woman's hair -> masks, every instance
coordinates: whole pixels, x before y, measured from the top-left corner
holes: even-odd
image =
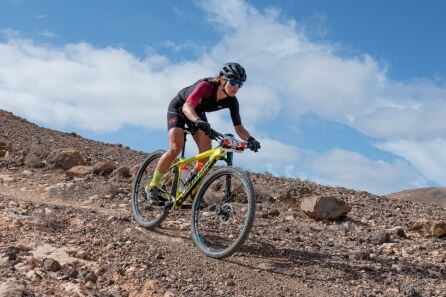
[[[219,74],[218,76],[205,78],[203,80],[207,81],[215,85],[219,85],[220,83],[221,76]]]

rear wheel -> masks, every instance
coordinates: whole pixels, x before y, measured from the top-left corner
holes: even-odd
[[[256,203],[252,183],[248,176],[242,171],[238,169],[230,167],[226,167],[217,170],[206,178],[198,192],[192,208],[192,237],[197,247],[206,255],[213,258],[223,258],[232,254],[244,243],[248,236],[254,222]]]
[[[150,182],[157,164],[164,151],[155,151],[146,158],[139,170],[136,176],[133,191],[132,209],[134,217],[137,223],[143,227],[150,229],[154,228],[160,224],[167,216],[171,208],[170,205],[170,200],[162,200],[165,202],[157,204],[150,201],[147,196],[145,188]],[[162,196],[167,198],[171,195],[175,195],[177,185],[177,172],[174,167],[172,170],[165,174],[159,186],[159,194]]]

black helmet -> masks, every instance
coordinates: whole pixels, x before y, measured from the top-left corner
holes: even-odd
[[[223,65],[221,70],[220,72],[220,76],[224,76],[230,79],[234,79],[238,80],[242,82],[246,81],[246,71],[240,64],[231,62]]]

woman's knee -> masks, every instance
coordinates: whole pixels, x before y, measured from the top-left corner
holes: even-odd
[[[167,153],[170,157],[175,158],[178,156],[182,149],[182,146],[175,144],[171,144],[169,148],[167,152]]]

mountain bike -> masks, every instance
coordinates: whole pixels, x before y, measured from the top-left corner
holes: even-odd
[[[255,195],[252,183],[249,177],[240,169],[233,167],[233,158],[234,152],[241,153],[247,148],[247,143],[238,140],[230,134],[223,134],[211,129],[210,138],[219,142],[215,148],[192,157],[185,160],[186,135],[191,132],[186,129],[184,135],[185,140],[180,159],[176,160],[161,180],[158,191],[164,203],[154,203],[148,199],[145,189],[151,179],[159,159],[165,151],[159,150],[151,153],[144,161],[137,173],[133,189],[133,212],[135,220],[139,225],[148,229],[152,229],[160,225],[171,212],[180,210],[186,201],[193,200],[191,215],[191,228],[193,240],[198,249],[207,256],[219,259],[232,255],[246,240],[253,225],[255,215],[256,203]],[[210,158],[197,173],[190,176],[182,186],[182,192],[179,187],[180,179],[180,170],[186,166],[190,166],[203,158]],[[211,172],[210,171],[218,161],[222,161],[227,164]]]

